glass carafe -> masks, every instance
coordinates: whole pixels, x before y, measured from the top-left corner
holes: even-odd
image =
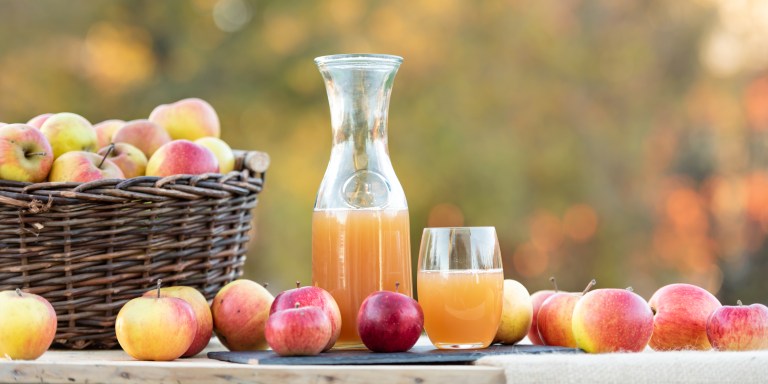
[[[356,321],[357,313],[363,301],[370,293],[380,290],[394,291],[399,282],[399,292],[412,296],[412,286],[408,208],[403,190],[394,172],[389,156],[387,138],[387,121],[389,101],[394,78],[403,58],[397,56],[365,54],[347,54],[318,57],[315,61],[324,80],[330,105],[333,144],[329,163],[318,193],[313,213],[312,230],[312,272],[313,284],[329,291],[339,305],[342,317],[342,331],[335,348],[354,348],[363,346],[357,332]]]

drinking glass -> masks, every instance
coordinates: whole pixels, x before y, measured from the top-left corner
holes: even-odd
[[[486,348],[493,340],[501,319],[503,288],[503,273],[500,252],[495,227],[453,227],[451,228],[424,228],[419,254],[417,284],[418,300],[424,312],[424,327],[431,342],[439,349],[473,349]]]

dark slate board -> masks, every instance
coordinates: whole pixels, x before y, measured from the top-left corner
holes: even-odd
[[[274,365],[370,365],[393,364],[430,364],[453,363],[470,363],[486,356],[508,354],[536,354],[559,353],[583,353],[578,349],[559,347],[528,345],[493,345],[486,349],[474,350],[440,350],[430,346],[417,346],[407,352],[389,353],[376,353],[365,350],[334,350],[314,356],[281,357],[270,351],[228,352],[209,352],[208,357],[212,359],[243,364]]]

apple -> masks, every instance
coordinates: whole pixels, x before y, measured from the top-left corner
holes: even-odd
[[[15,291],[0,291],[0,359],[5,358],[16,360],[35,360],[48,350],[54,339],[57,328],[57,316],[51,304],[41,296],[16,289]]]
[[[671,350],[708,350],[712,347],[707,337],[706,326],[709,316],[722,305],[712,294],[700,287],[688,284],[671,284],[661,288],[655,292],[649,301],[651,308],[654,313],[654,330],[649,344],[651,348],[658,351]]]
[[[379,291],[371,293],[363,302],[357,314],[357,330],[364,345],[373,352],[404,352],[412,348],[419,338],[423,330],[424,318],[423,310],[417,301],[397,291],[399,284],[396,284],[395,292],[387,291]]]
[[[515,344],[521,340],[526,336],[530,329],[532,321],[533,309],[532,299],[527,289],[520,282],[510,279],[505,279],[503,286],[503,304],[501,320],[494,339],[494,343],[498,342],[502,344]]]
[[[30,119],[26,124],[35,128],[40,129],[44,122],[54,114],[52,113],[43,113],[45,114],[38,115]]]
[[[98,149],[96,132],[88,120],[79,115],[72,113],[65,112],[55,114],[47,119],[40,128],[42,132],[46,137],[51,145],[55,159],[67,152],[76,151],[94,152]]]
[[[323,351],[331,334],[331,322],[325,313],[321,308],[312,306],[301,307],[297,302],[294,308],[282,310],[270,315],[266,323],[265,336],[267,342],[274,352],[281,356],[309,356],[316,355]]]
[[[572,317],[572,328],[577,347],[589,353],[624,352],[639,352],[645,349],[651,337],[653,330],[653,313],[645,299],[628,289],[597,289],[586,294],[576,302]]]
[[[311,306],[315,306],[321,308],[328,318],[331,323],[331,334],[323,350],[326,351],[331,349],[340,335],[341,329],[341,316],[339,308],[336,302],[330,294],[325,290],[321,288],[313,286],[300,287],[300,282],[296,282],[297,287],[280,293],[275,298],[270,308],[270,316],[276,312],[283,310],[294,308],[296,303],[300,304],[302,307]]]
[[[274,299],[271,293],[257,283],[247,279],[238,279],[228,284],[221,289],[214,298],[211,308],[215,333],[224,346],[232,351],[244,351],[266,349],[267,345],[264,333],[269,312]]]
[[[737,301],[738,306],[723,306],[715,309],[708,319],[706,328],[708,339],[713,348],[717,350],[736,351],[759,350],[768,349],[768,307],[762,304],[754,304],[747,306],[743,306],[741,301]]]
[[[164,145],[157,150],[148,161],[146,172],[146,176],[154,176],[165,177],[178,174],[187,174],[194,175],[208,173],[217,173],[219,170],[218,161],[212,152],[206,148],[200,145],[187,140],[174,140]]]
[[[125,143],[130,144],[141,150],[148,159],[162,146],[172,140],[169,134],[160,126],[148,120],[131,120],[116,130],[112,138],[112,142],[117,143]]]
[[[213,321],[211,311],[207,301],[203,295],[195,288],[187,286],[174,286],[160,288],[159,297],[173,297],[181,299],[188,303],[191,307],[195,315],[197,327],[194,338],[188,349],[183,353],[181,357],[189,357],[194,356],[201,352],[208,344],[211,338],[213,330]],[[159,293],[154,290],[144,293],[143,297],[153,298]]]
[[[113,162],[95,153],[79,151],[73,151],[64,154],[54,160],[48,179],[52,182],[87,182],[105,179],[123,179],[124,175],[120,168]]]
[[[124,178],[131,178],[145,175],[146,167],[148,160],[142,151],[132,145],[125,143],[117,143],[108,146],[99,150],[97,155],[104,156],[120,168],[123,173]]]
[[[35,183],[44,181],[47,177],[53,162],[53,151],[45,136],[37,129],[25,124],[9,124],[0,126],[0,179]]]
[[[97,139],[97,147],[102,148],[106,147],[112,143],[112,139],[115,132],[125,124],[125,121],[117,119],[112,119],[110,120],[106,120],[94,125],[94,130],[96,131]]]
[[[552,295],[543,302],[539,310],[537,317],[537,321],[540,337],[545,345],[554,346],[560,346],[573,348],[577,347],[575,338],[573,333],[572,322],[573,310],[576,304],[597,282],[593,279],[582,293],[558,292]]]
[[[182,299],[175,297],[162,297],[160,293],[161,280],[158,280],[158,286],[154,296],[148,297],[142,296],[128,301],[120,310],[116,318],[115,329],[117,340],[122,349],[129,355],[137,360],[170,361],[179,358],[187,351],[194,340],[198,327],[195,313],[191,305]]]
[[[184,139],[193,141],[203,137],[220,137],[220,124],[218,116],[213,107],[207,102],[198,98],[188,98],[173,103],[160,105],[154,108],[149,117],[149,120],[161,126],[170,134],[171,138],[175,140]]]
[[[552,290],[541,290],[536,292],[531,295],[532,307],[532,321],[530,329],[528,333],[528,337],[532,344],[537,345],[545,345],[541,339],[539,333],[537,318],[540,308],[543,302],[558,291]]]
[[[219,164],[219,172],[225,174],[234,170],[235,162],[235,156],[230,146],[221,139],[213,137],[206,137],[195,140],[194,142],[207,148],[213,152],[217,159]]]

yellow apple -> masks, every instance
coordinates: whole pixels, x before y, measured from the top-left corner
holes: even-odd
[[[51,145],[55,159],[67,152],[76,151],[94,152],[98,149],[97,144],[97,135],[95,130],[88,120],[79,115],[72,113],[65,112],[56,114],[48,118],[43,124],[40,129],[46,137]]]
[[[158,105],[150,114],[149,120],[164,128],[170,135],[173,140],[184,139],[193,141],[199,138],[210,136],[211,137],[220,137],[220,124],[218,116],[213,107],[207,101],[197,98],[188,98],[169,104]]]
[[[197,328],[194,339],[190,346],[181,357],[190,357],[196,355],[204,349],[208,344],[211,338],[213,330],[213,321],[211,311],[207,301],[203,295],[199,291],[192,287],[186,286],[174,286],[172,287],[164,287],[160,289],[160,297],[175,297],[186,301],[192,308],[197,321]],[[145,292],[144,297],[154,297],[158,294],[156,290]]]
[[[533,310],[531,297],[527,289],[520,282],[510,279],[505,279],[503,286],[503,305],[501,322],[498,328],[494,341],[504,344],[515,344],[524,338],[527,334],[531,326]]]
[[[194,142],[211,150],[218,160],[219,164],[219,172],[223,174],[229,173],[230,171],[234,170],[235,162],[235,156],[230,146],[224,141],[218,138],[212,137],[206,137],[195,140]]]
[[[17,289],[13,291],[0,291],[0,359],[7,358],[18,360],[34,360],[43,354],[50,346],[55,336],[57,328],[57,317],[52,305],[44,298],[35,294],[24,293]]]
[[[191,305],[182,299],[174,297],[162,297],[157,289],[153,297],[140,297],[132,299],[121,308],[116,318],[115,329],[118,342],[122,349],[131,356],[138,360],[169,361],[179,358],[187,351],[194,340],[198,327],[196,317]]]

